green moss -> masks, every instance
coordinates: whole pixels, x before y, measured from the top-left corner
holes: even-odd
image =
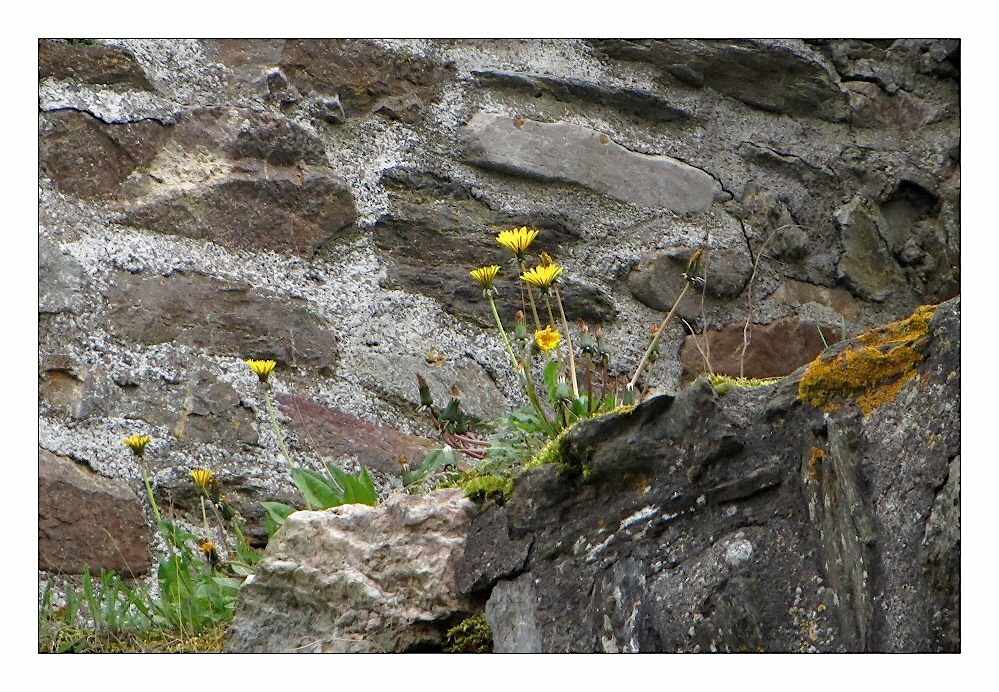
[[[854,400],[865,416],[869,415],[875,408],[894,399],[908,381],[916,376],[915,367],[923,358],[920,349],[928,333],[929,323],[937,306],[921,306],[908,318],[870,331],[861,335],[841,352],[827,357],[821,356],[811,363],[799,382],[798,399],[813,406],[834,409],[844,400]]]
[[[513,481],[511,477],[491,475],[479,475],[467,480],[462,487],[467,497],[475,502],[482,502],[496,496],[502,495],[504,499],[509,499],[513,490]]]
[[[547,464],[554,464],[558,465],[562,464],[561,444],[568,432],[569,428],[565,428],[556,437],[551,439],[530,459],[523,466],[524,470],[538,467]]]
[[[729,391],[734,387],[759,387],[764,386],[778,382],[781,378],[754,378],[734,377],[726,375],[713,373],[707,375],[708,381],[714,389],[717,394],[722,395]]]
[[[464,620],[446,633],[442,648],[445,653],[492,653],[493,649],[492,634],[484,615],[480,613]]]

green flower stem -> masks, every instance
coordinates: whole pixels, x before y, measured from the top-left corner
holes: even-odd
[[[278,423],[275,409],[269,393],[270,388],[269,383],[264,382],[263,389],[264,398],[271,425],[281,451],[291,467],[297,467],[287,447],[283,433]]]
[[[541,329],[540,320],[535,301],[533,296],[533,292],[530,285],[526,285],[527,292],[536,326],[537,331]],[[526,262],[521,258],[520,263],[521,273],[523,274],[527,272]]]
[[[540,416],[551,433],[553,437],[559,433],[548,418],[539,401],[533,384],[527,370],[527,362],[521,365],[524,378],[525,390],[531,403]]]
[[[155,518],[158,525],[162,520],[162,518],[153,495],[152,489],[148,474],[146,470],[144,462],[140,461],[140,469],[150,504]]]
[[[264,380],[263,387],[263,391],[265,403],[268,413],[273,431],[276,437],[280,450],[292,468],[297,468],[297,467],[287,447],[283,433],[278,423],[275,409],[269,393],[270,389],[270,383]],[[308,499],[303,497],[305,500],[306,508],[310,511],[314,509]]]
[[[202,514],[204,526],[206,533],[206,535],[210,537],[210,531],[205,503],[205,498],[203,494],[199,493]]]
[[[633,390],[640,375],[652,352],[655,348],[659,340],[669,321],[673,316],[690,285],[686,281],[683,288],[678,296],[669,312],[660,325],[659,329],[651,341],[642,358],[632,378],[626,387]]]
[[[579,391],[572,343],[568,324],[558,288],[554,287],[556,301],[559,309],[565,335],[566,347],[567,347],[573,394],[575,398],[579,398]]]
[[[487,291],[486,296],[490,305],[495,322],[501,335],[508,354],[510,356],[515,372],[519,369],[519,365],[507,335],[504,329],[500,318],[491,292]]]

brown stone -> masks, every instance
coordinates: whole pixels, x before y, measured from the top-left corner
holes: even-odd
[[[438,445],[426,438],[408,435],[393,429],[366,422],[347,412],[323,406],[301,396],[280,393],[277,398],[283,412],[290,417],[293,428],[324,457],[356,455],[361,466],[394,476],[400,473],[399,457],[404,454],[415,468],[429,450]]]
[[[181,193],[165,200],[155,202],[125,214],[122,223],[160,232],[207,240],[246,249],[311,254],[355,222],[357,213],[351,194],[343,183],[322,169],[264,168],[249,161],[230,177],[219,183],[201,188],[192,194]]]
[[[141,67],[130,52],[120,48],[97,45],[84,45],[42,40],[39,44],[39,79],[53,77],[58,80],[77,80],[89,84],[118,85],[141,90],[153,90]]]
[[[331,95],[338,95],[344,110],[348,116],[366,112],[383,97],[399,97],[410,95],[427,102],[435,86],[450,74],[447,70],[429,61],[405,53],[392,51],[364,41],[351,39],[286,40],[282,54],[280,66],[294,86],[303,93],[315,91]]]
[[[157,121],[147,120],[123,124],[107,124],[85,113],[71,110],[60,110],[43,114],[39,149],[40,163],[52,178],[60,191],[85,198],[109,196],[119,191],[119,186],[133,171],[150,163],[161,147],[168,128]]]
[[[59,456],[39,448],[39,569],[59,573],[82,573],[86,566],[94,573],[102,569],[114,570],[125,576],[137,576],[147,572],[150,559],[148,544],[150,536],[142,504],[126,483],[120,480],[105,478],[68,458]]]
[[[125,338],[149,344],[169,342],[205,348],[213,353],[244,358],[267,358],[298,367],[308,367],[323,370],[332,368],[337,358],[336,338],[327,328],[324,320],[311,312],[301,301],[288,301],[267,293],[252,291],[245,285],[232,285],[203,275],[178,273],[165,277],[118,272],[114,276],[114,285],[108,295],[111,326],[116,333]]]
[[[744,324],[731,324],[720,330],[708,330],[706,336],[710,349],[704,349],[702,334],[688,336],[681,349],[682,383],[688,383],[706,371],[704,360],[696,345],[709,354],[712,373],[759,378],[784,376],[814,359],[825,348],[817,324],[793,319],[785,319],[764,325],[750,324],[749,343],[741,372]],[[833,329],[821,327],[827,344],[832,344],[840,339]]]

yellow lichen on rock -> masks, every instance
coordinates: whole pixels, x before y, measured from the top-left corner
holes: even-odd
[[[854,399],[864,415],[868,415],[878,406],[894,400],[905,384],[917,375],[914,368],[923,358],[920,348],[928,333],[929,322],[938,306],[921,306],[907,319],[883,326],[862,334],[840,352],[830,356],[820,356],[811,363],[799,382],[798,399],[814,406],[835,409],[842,400]]]

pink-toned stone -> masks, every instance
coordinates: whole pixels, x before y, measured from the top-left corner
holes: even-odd
[[[393,429],[369,423],[338,409],[325,407],[304,397],[287,394],[278,394],[277,398],[284,413],[290,417],[293,427],[318,449],[319,453],[324,456],[356,455],[361,465],[387,474],[396,475],[400,472],[399,456],[405,454],[415,467],[435,444],[427,438],[408,435]]]
[[[749,343],[743,362],[744,324],[731,324],[720,330],[708,330],[706,336],[708,348],[704,345],[705,334],[688,336],[681,348],[682,382],[688,383],[707,370],[703,357],[699,351],[697,345],[709,355],[711,369],[713,373],[754,378],[762,378],[784,376],[814,359],[825,348],[817,324],[793,319],[786,319],[763,325],[750,324]],[[822,327],[826,343],[831,344],[839,340],[839,336],[831,329]],[[743,366],[740,373],[740,361]]]

